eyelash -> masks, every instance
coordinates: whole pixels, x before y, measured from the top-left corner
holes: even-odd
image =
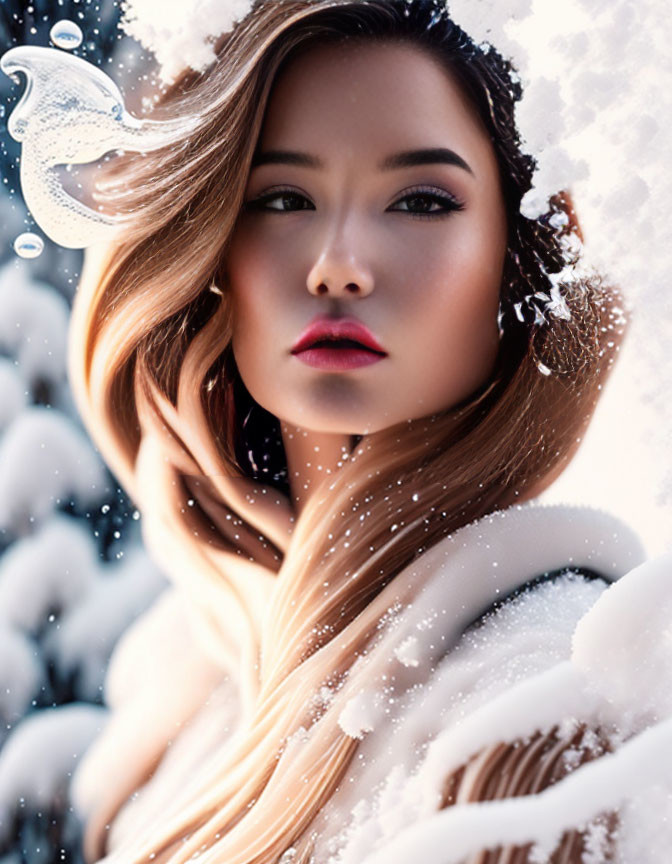
[[[408,210],[394,211],[406,213],[413,218],[426,219],[443,218],[464,209],[464,204],[449,193],[441,192],[431,187],[415,187],[405,192],[395,203],[411,198],[428,198],[445,206],[443,210],[423,213],[413,212]],[[268,213],[282,213],[295,212],[311,208],[299,208],[295,210],[282,210],[264,207],[268,202],[284,196],[289,197],[300,198],[307,201],[306,197],[292,189],[279,188],[249,201],[244,204],[245,209],[256,210]]]

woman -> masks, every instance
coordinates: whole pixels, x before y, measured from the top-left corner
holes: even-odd
[[[521,91],[510,66],[491,47],[475,45],[436,2],[402,0],[261,2],[217,44],[217,60],[203,76],[186,71],[162,98],[166,116],[201,113],[180,146],[112,165],[106,196],[134,219],[113,247],[90,253],[73,314],[69,373],[82,414],[100,450],[143,512],[144,539],[178,586],[127,634],[110,666],[106,695],[113,717],[74,777],[75,800],[87,817],[86,853],[89,860],[272,862],[362,861],[415,821],[468,802],[536,793],[616,745],[590,721],[569,727],[563,702],[550,723],[501,737],[497,725],[457,765],[448,763],[428,805],[410,778],[442,769],[426,748],[470,715],[567,658],[576,624],[611,582],[642,561],[642,547],[626,526],[607,514],[587,508],[534,506],[533,499],[565,468],[578,446],[626,328],[618,292],[595,278],[571,278],[579,229],[568,194],[558,194],[536,222],[518,212],[535,164],[521,151],[512,116]],[[615,860],[615,812],[557,836],[550,860],[578,862],[601,830],[603,860]],[[532,843],[499,845],[481,854],[472,839],[469,861],[529,861]],[[389,797],[418,794],[395,811]]]

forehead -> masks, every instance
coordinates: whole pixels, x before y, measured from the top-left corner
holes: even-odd
[[[361,154],[367,150],[390,150],[392,145],[453,146],[468,150],[473,161],[490,160],[492,154],[489,136],[478,115],[448,70],[426,51],[409,44],[363,42],[312,47],[288,62],[278,75],[270,94],[261,135],[261,147],[299,147],[337,154],[355,149]]]

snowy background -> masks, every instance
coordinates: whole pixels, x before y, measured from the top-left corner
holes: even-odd
[[[46,243],[42,255],[30,261],[16,257],[12,241],[25,230],[40,232],[23,205],[18,184],[18,145],[6,134],[6,119],[21,89],[0,76],[0,570],[0,864],[78,861],[79,825],[67,802],[68,780],[78,759],[105,722],[103,682],[108,659],[122,633],[168,584],[146,553],[140,539],[139,517],[87,437],[75,410],[65,376],[65,350],[69,311],[81,269],[82,253]],[[478,39],[491,41],[515,59],[530,93],[518,119],[531,148],[540,155],[539,195],[548,187],[570,184],[586,236],[586,254],[623,287],[635,320],[590,429],[572,465],[543,496],[543,500],[595,504],[621,516],[640,532],[653,556],[672,547],[672,407],[669,401],[672,371],[666,349],[672,339],[672,314],[668,274],[672,245],[668,208],[672,193],[667,149],[672,131],[672,37],[668,13],[662,2],[519,0],[458,0],[450,5],[456,18]],[[30,4],[0,0],[0,52],[16,44],[49,45],[49,28],[61,17],[79,22],[85,40],[75,53],[102,66],[118,83],[132,112],[143,105],[139,82],[150,60],[141,47],[117,28],[120,11],[112,0],[52,0]],[[139,18],[136,35],[150,48],[152,36]],[[190,18],[181,21],[175,6],[176,29],[184,41]],[[167,3],[161,21],[170,24]]]
[[[105,723],[103,680],[110,654],[122,633],[168,584],[164,576],[147,556],[141,541],[139,516],[91,443],[74,408],[65,373],[66,339],[70,309],[82,264],[82,251],[63,249],[47,240],[41,257],[24,261],[13,250],[14,239],[24,231],[41,232],[24,207],[18,183],[17,159],[20,147],[8,136],[5,123],[20,90],[4,75],[0,75],[0,462],[0,860],[1,864],[80,862],[81,827],[67,800],[68,783],[78,759]],[[60,17],[78,21],[86,39],[76,53],[111,70],[132,105],[140,66],[146,62],[136,44],[117,29],[119,11],[112,2],[17,3],[0,1],[0,53],[16,44],[49,45],[49,29]]]

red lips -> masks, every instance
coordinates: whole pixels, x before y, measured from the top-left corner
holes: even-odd
[[[332,341],[342,339],[358,342],[364,347],[383,356],[388,354],[368,329],[355,318],[341,318],[337,319],[322,316],[313,320],[301,334],[291,350],[291,354],[296,354],[321,341]]]

